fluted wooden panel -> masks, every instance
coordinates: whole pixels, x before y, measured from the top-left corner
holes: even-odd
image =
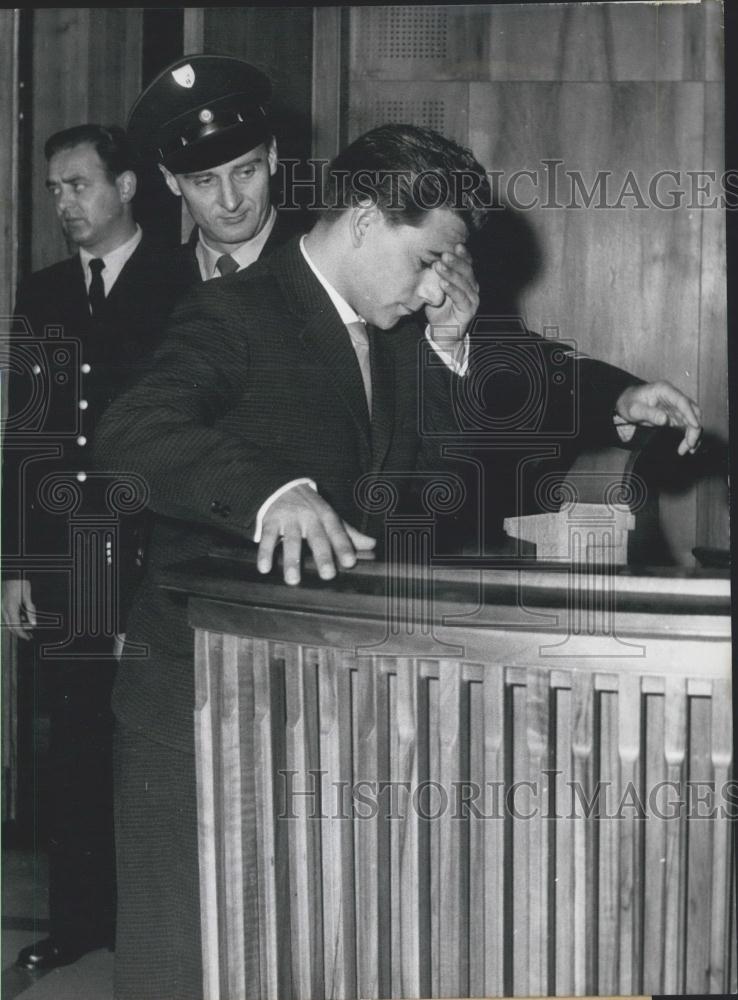
[[[218,931],[204,951],[207,964],[221,948],[221,976],[209,975],[207,997],[235,996],[254,947],[258,947],[261,1000],[329,998],[707,992],[729,986],[730,869],[727,820],[700,818],[684,804],[686,780],[721,784],[728,776],[730,728],[726,680],[655,674],[640,669],[614,672],[606,659],[583,664],[560,658],[551,666],[385,656],[359,658],[340,649],[199,633],[199,705],[201,836],[215,836],[221,848],[203,852],[221,892],[209,919]],[[255,865],[259,899],[235,855],[239,836],[255,851],[243,863]],[[255,767],[251,804],[238,811],[229,800],[247,788],[246,760]],[[291,794],[284,795],[283,770],[289,775]],[[236,719],[243,747],[237,752]]]

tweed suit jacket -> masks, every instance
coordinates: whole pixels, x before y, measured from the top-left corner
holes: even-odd
[[[303,257],[296,239],[243,272],[198,287],[178,305],[150,371],[108,410],[98,434],[98,460],[110,468],[135,471],[147,479],[156,520],[152,538],[149,577],[137,595],[128,628],[128,640],[151,651],[147,660],[123,659],[117,681],[113,707],[124,724],[183,749],[192,751],[193,639],[182,600],[155,586],[159,568],[206,553],[215,545],[251,540],[259,507],[277,488],[296,478],[309,477],[340,516],[361,530],[378,531],[357,503],[353,490],[360,477],[373,471],[409,472],[434,466],[438,452],[434,437],[421,439],[418,429],[418,350],[425,347],[420,329],[411,318],[387,332],[369,330],[373,401],[370,420],[359,366],[348,334],[330,300]],[[450,373],[438,365],[429,370],[428,423],[440,432],[453,423],[448,405]]]

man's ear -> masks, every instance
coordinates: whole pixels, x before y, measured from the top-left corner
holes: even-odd
[[[350,210],[349,225],[352,241],[355,247],[363,245],[372,226],[376,225],[383,217],[381,210],[368,199],[361,202]]]
[[[130,202],[135,195],[137,187],[137,178],[135,173],[130,170],[126,170],[116,177],[116,184],[121,202],[126,203]]]
[[[164,177],[164,178],[169,189],[173,194],[179,197],[182,197],[182,193],[175,175],[170,172],[163,164],[159,164],[159,169]]]
[[[276,140],[273,136],[268,146],[268,163],[270,176],[274,176],[277,170],[278,162],[278,150]]]

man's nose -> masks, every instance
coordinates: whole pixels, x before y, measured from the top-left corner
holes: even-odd
[[[228,211],[233,211],[239,206],[241,199],[241,195],[237,187],[230,178],[224,178],[221,183],[220,200],[223,207]]]
[[[445,298],[445,294],[440,285],[440,277],[433,268],[426,268],[423,272],[416,290],[419,297],[427,304],[433,306],[440,306]]]
[[[74,199],[74,194],[70,191],[66,191],[62,190],[57,196],[56,201],[56,209],[60,214],[64,214],[72,204]]]

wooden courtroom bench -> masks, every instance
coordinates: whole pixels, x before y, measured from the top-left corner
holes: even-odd
[[[163,585],[188,594],[196,657],[196,738],[205,996],[207,1000],[505,996],[712,993],[736,989],[733,855],[729,820],[731,763],[730,594],[727,572],[519,563],[497,559],[429,560],[423,565],[364,562],[327,583],[308,567],[298,588],[256,573],[252,552],[226,550],[167,571]]]

